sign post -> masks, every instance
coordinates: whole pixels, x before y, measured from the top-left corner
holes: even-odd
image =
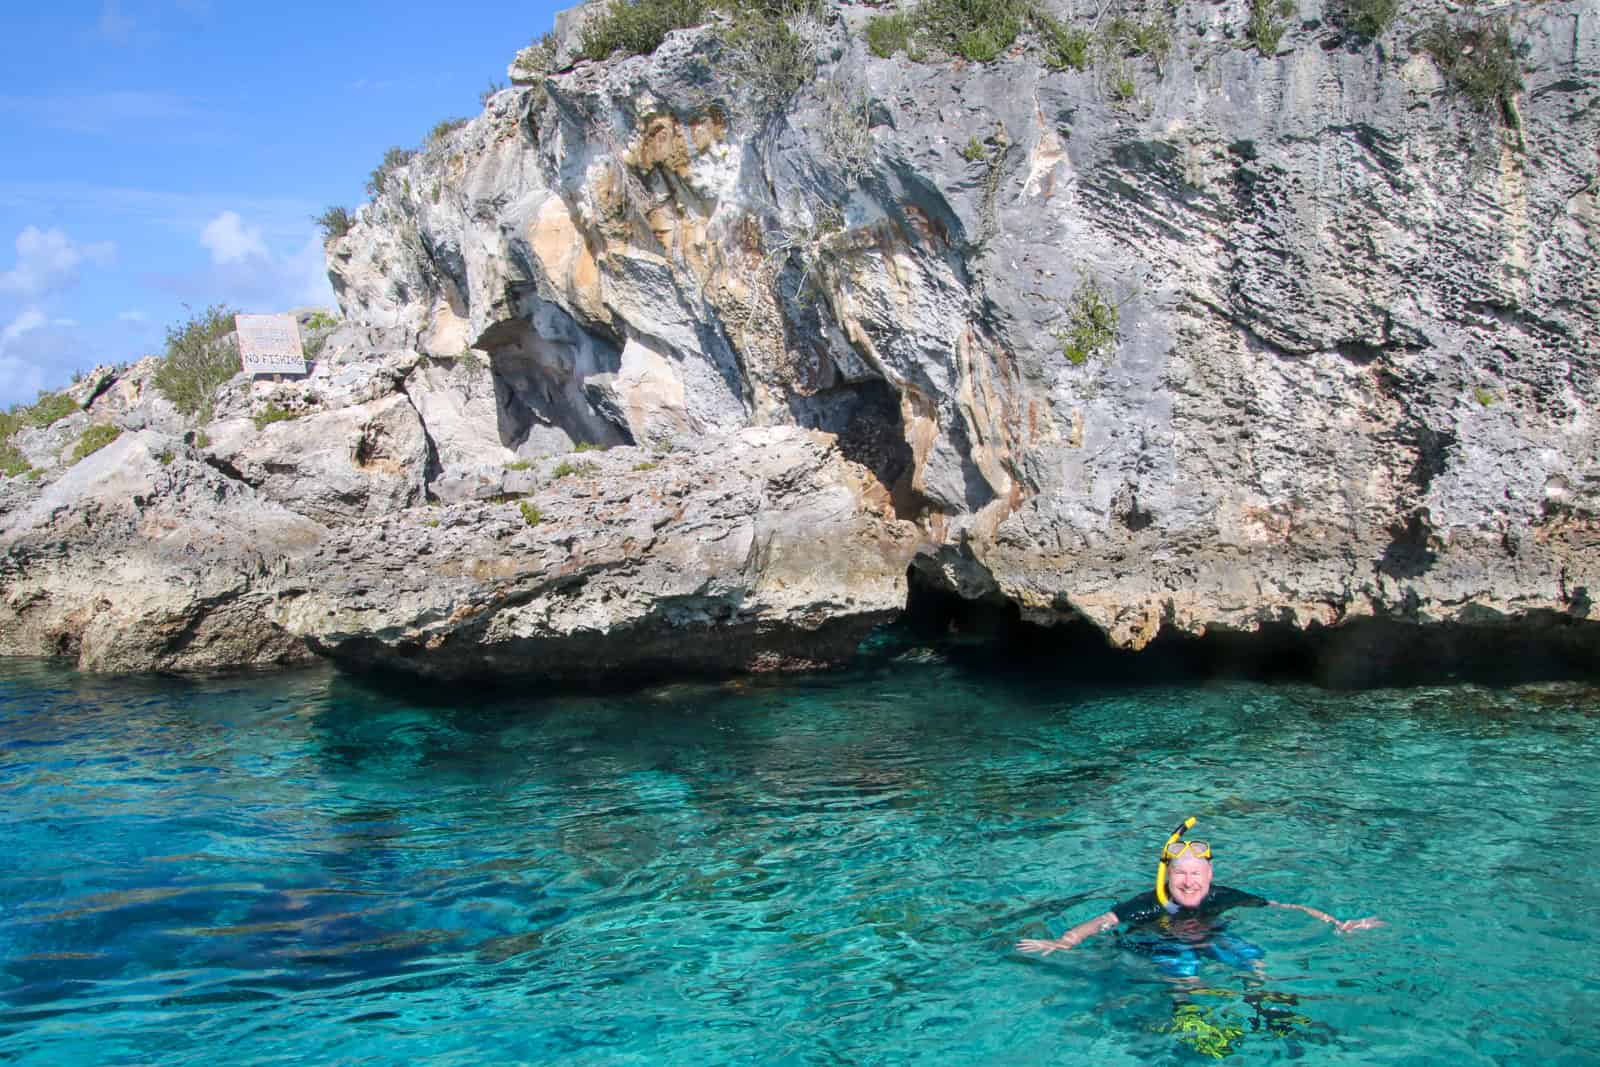
[[[238,344],[243,369],[252,375],[267,374],[306,374],[306,364],[297,322],[293,314],[261,315],[235,315]]]

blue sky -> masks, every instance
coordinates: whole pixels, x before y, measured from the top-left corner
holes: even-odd
[[[39,389],[60,387],[75,370],[161,351],[167,327],[216,302],[247,312],[273,312],[310,304],[335,305],[323,268],[320,234],[310,218],[330,205],[359,206],[367,176],[390,145],[416,146],[440,119],[479,113],[479,94],[492,80],[504,83],[506,66],[519,48],[550,28],[555,11],[572,1],[521,3],[463,0],[452,4],[251,2],[222,0],[100,0],[78,3],[2,5],[0,27],[9,55],[0,90],[0,337],[0,407],[33,399]]]

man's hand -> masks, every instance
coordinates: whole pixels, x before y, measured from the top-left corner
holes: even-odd
[[[1358,930],[1370,929],[1386,925],[1385,922],[1375,917],[1364,917],[1362,918],[1336,922],[1336,929],[1342,933],[1346,933]]]
[[[1068,935],[1056,940],[1022,939],[1016,946],[1019,951],[1043,955],[1047,955],[1054,951],[1070,949],[1079,943]]]

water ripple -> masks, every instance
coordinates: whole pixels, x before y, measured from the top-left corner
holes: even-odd
[[[0,665],[0,850],[28,860],[0,873],[0,1060],[25,1064],[272,1062],[882,1063],[1175,1063],[1193,1060],[1172,1027],[1185,1003],[1242,1032],[1234,1062],[1400,1063],[1593,1062],[1600,1044],[1583,1021],[1600,988],[1592,974],[1598,906],[1571,889],[1570,834],[1600,807],[1600,692],[1585,687],[1443,688],[1352,694],[1242,684],[1124,689],[1074,687],[1070,679],[983,679],[930,652],[876,671],[783,682],[667,686],[624,697],[511,698],[456,707],[408,707],[326,672],[195,682],[91,679],[23,660]],[[1390,926],[1344,937],[1293,911],[1238,912],[1233,926],[1266,949],[1263,973],[1207,965],[1198,984],[1178,986],[1112,935],[1042,961],[1012,952],[1016,938],[1056,932],[1145,887],[1152,842],[1188,811],[1217,845],[1220,880],[1347,915],[1381,913]]]

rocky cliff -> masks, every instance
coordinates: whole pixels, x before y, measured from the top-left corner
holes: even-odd
[[[377,176],[378,195],[328,253],[344,317],[305,380],[228,383],[207,426],[189,425],[149,387],[149,366],[92,376],[79,391],[87,412],[16,438],[41,475],[0,480],[0,653],[74,653],[86,668],[184,668],[326,656],[436,676],[525,671],[563,676],[676,665],[728,669],[835,661],[905,603],[908,578],[1048,624],[1088,620],[1116,645],[1139,649],[1160,634],[1342,627],[1364,618],[1485,626],[1561,626],[1588,634],[1600,517],[1596,368],[1600,335],[1600,4],[1590,0],[1465,7],[1404,2],[1374,42],[1315,0],[1293,13],[1242,0],[1123,1],[1077,17],[1064,6],[982,62],[922,47],[867,47],[874,8],[835,4],[793,26],[805,77],[778,89],[725,14],[671,34],[651,55],[576,60],[586,10],[567,14],[555,45],[523,55],[480,116]],[[1507,26],[1521,85],[1475,100],[1450,68],[1489,48],[1489,26]],[[62,455],[83,422],[117,422],[128,432],[74,467]],[[1092,46],[1082,65],[1061,59],[1063,29]]]

